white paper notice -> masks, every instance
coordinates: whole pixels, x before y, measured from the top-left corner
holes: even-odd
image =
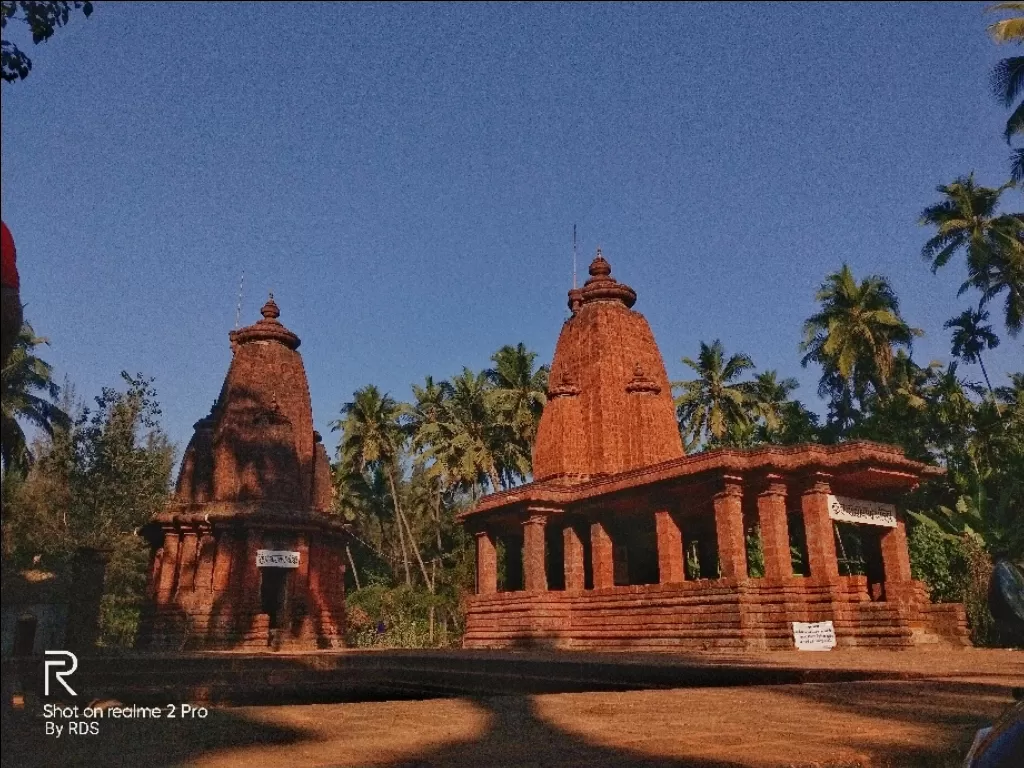
[[[830,650],[836,646],[836,639],[833,622],[828,620],[823,622],[793,622],[793,633],[796,648],[800,650]]]

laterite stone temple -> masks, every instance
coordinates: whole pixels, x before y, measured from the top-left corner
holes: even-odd
[[[344,555],[347,529],[329,515],[332,490],[328,456],[313,423],[307,379],[298,349],[301,340],[278,320],[279,310],[272,296],[261,310],[262,320],[228,334],[234,355],[220,394],[209,415],[199,420],[183,457],[173,501],[141,531],[152,545],[146,608],[140,632],[140,646],[157,649],[330,648],[344,644]]]
[[[645,649],[767,650],[794,648],[793,622],[832,621],[838,646],[905,647],[926,644],[967,645],[966,619],[961,605],[930,603],[925,586],[911,577],[905,524],[894,503],[924,477],[939,470],[908,459],[898,447],[865,442],[715,450],[689,456],[683,450],[664,362],[645,317],[632,309],[637,293],[612,278],[610,266],[599,250],[584,287],[569,292],[570,317],[562,327],[551,368],[549,389],[534,449],[534,482],[485,497],[460,519],[476,538],[476,593],[468,602],[466,648],[546,647],[580,649]],[[842,525],[860,542],[864,575],[844,575],[839,563],[846,559]],[[750,544],[759,530],[761,557]]]

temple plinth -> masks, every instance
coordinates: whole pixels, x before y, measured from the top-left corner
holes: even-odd
[[[261,321],[229,333],[233,357],[219,396],[209,414],[198,421],[184,455],[172,502],[141,531],[152,546],[146,605],[138,644],[152,649],[325,648],[343,646],[345,526],[327,514],[331,505],[330,466],[326,450],[313,426],[310,398],[297,336],[279,322],[280,310],[271,297],[261,310]]]
[[[611,276],[611,267],[598,250],[585,286],[568,292],[571,316],[562,327],[552,363],[547,403],[540,422],[534,452],[534,481],[487,497],[459,518],[477,539],[476,595],[468,601],[466,648],[549,647],[583,649],[644,649],[764,650],[794,648],[793,622],[832,621],[838,647],[906,647],[925,644],[961,646],[968,643],[963,606],[930,604],[925,586],[910,576],[905,523],[896,505],[900,497],[938,469],[908,459],[898,447],[867,442],[715,450],[688,456],[683,450],[664,363],[646,319],[633,309],[637,293]],[[837,531],[844,525],[860,546],[852,559]]]

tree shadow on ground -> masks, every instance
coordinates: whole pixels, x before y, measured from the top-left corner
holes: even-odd
[[[473,703],[487,711],[491,718],[485,733],[477,738],[434,748],[423,754],[386,763],[389,768],[411,768],[501,766],[529,767],[533,766],[562,767],[648,766],[652,768],[684,768],[702,766],[709,768],[743,768],[744,763],[677,756],[672,758],[653,756],[638,750],[597,744],[548,722],[539,714],[533,696],[506,696],[474,699]]]
[[[988,723],[1011,702],[1010,686],[1003,682],[943,680],[701,688],[597,694],[600,698],[588,703],[569,694],[540,698],[530,695],[460,697],[480,714],[478,733],[468,737],[450,736],[446,743],[408,745],[390,736],[387,706],[381,710],[379,743],[372,731],[354,739],[341,709],[307,710],[302,718],[287,718],[270,709],[210,707],[206,718],[176,719],[99,721],[99,735],[47,737],[40,706],[16,713],[4,707],[2,765],[23,768],[50,766],[136,766],[167,768],[203,760],[231,766],[371,765],[398,768],[442,766],[623,766],[738,768],[768,765],[889,766],[905,768],[957,765],[950,756],[963,756],[975,730]],[[424,701],[411,711],[435,724],[451,709]],[[912,727],[902,735],[884,726],[893,721]],[[607,736],[615,745],[601,744],[603,722],[614,724]],[[791,710],[808,710],[807,722],[795,722]],[[815,736],[811,749],[797,749],[808,734]],[[758,734],[775,743],[760,751]],[[573,730],[560,724],[563,705]],[[650,754],[655,749],[671,758]],[[717,751],[716,760],[703,756]]]

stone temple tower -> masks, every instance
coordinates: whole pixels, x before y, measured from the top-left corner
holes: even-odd
[[[157,649],[328,648],[344,644],[344,550],[347,533],[343,524],[328,515],[331,502],[330,464],[319,434],[314,431],[309,391],[297,337],[279,321],[280,310],[271,296],[261,310],[262,320],[228,334],[234,356],[218,398],[209,414],[198,421],[183,458],[174,495],[168,506],[141,530],[152,546],[146,605],[139,640],[140,646]]]

